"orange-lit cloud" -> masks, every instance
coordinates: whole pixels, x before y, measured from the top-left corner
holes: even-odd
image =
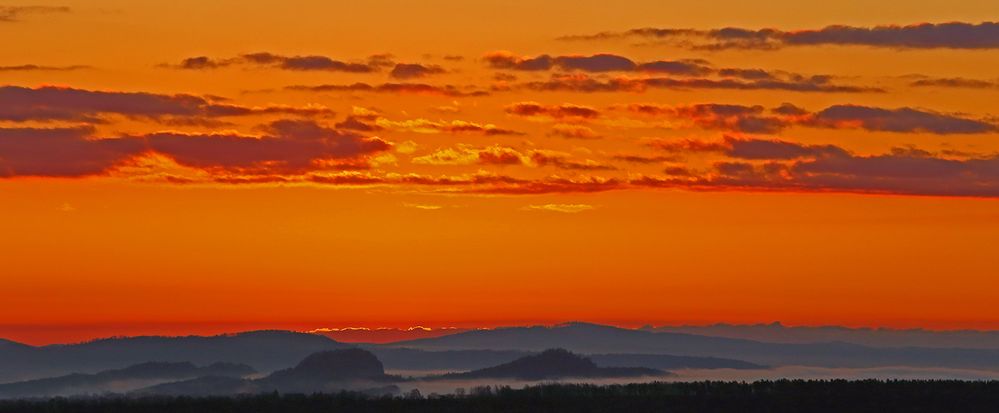
[[[753,133],[776,133],[790,126],[803,126],[842,129],[858,128],[873,131],[906,133],[959,134],[978,134],[998,131],[996,124],[989,121],[907,107],[897,108],[884,108],[855,105],[834,105],[814,113],[790,104],[785,103],[768,111],[761,105],[750,106],[726,104],[700,104],[672,107],[654,104],[632,104],[624,106],[625,110],[641,115],[670,117],[676,119],[686,119],[701,127]]]
[[[524,209],[539,211],[548,211],[564,213],[577,213],[594,209],[594,206],[586,204],[545,204],[541,205],[529,205]]]
[[[202,56],[186,58],[176,65],[165,65],[169,67],[193,70],[214,69],[236,65],[250,65],[294,71],[319,71],[361,73],[370,73],[378,71],[384,66],[393,64],[379,56],[364,62],[349,62],[319,55],[287,56],[266,52],[257,52],[244,54],[231,58],[218,59]]]
[[[303,85],[288,86],[286,90],[299,91],[324,92],[359,92],[405,94],[438,95],[448,97],[459,97],[482,96],[489,95],[488,91],[449,85],[435,85],[419,83],[392,83],[372,84],[359,82],[351,84],[329,84],[309,86]]]
[[[568,104],[554,105],[543,105],[536,102],[520,102],[507,106],[505,109],[506,113],[513,115],[527,117],[544,117],[562,120],[580,119],[584,120],[588,119],[592,119],[600,116],[600,112],[595,108],[579,105]]]
[[[638,93],[656,89],[677,90],[696,90],[700,89],[713,90],[764,90],[821,93],[879,93],[885,90],[875,87],[833,84],[827,76],[819,76],[774,80],[770,79],[754,80],[744,80],[729,78],[682,78],[660,77],[618,77],[606,79],[596,78],[586,74],[553,74],[549,80],[526,82],[511,86],[538,92],[584,92],[588,93],[601,92],[625,92]]]
[[[661,28],[643,28],[620,32],[604,32],[592,35],[580,35],[564,36],[563,40],[596,40],[627,37],[641,37],[669,41],[678,41],[692,38],[698,41],[691,44],[692,48],[713,50],[730,49],[750,49],[771,50],[791,46],[849,45],[907,49],[945,48],[956,49],[999,49],[999,23],[993,22],[972,23],[958,22],[942,23],[924,23],[909,25],[885,25],[870,27],[839,25],[828,26],[820,29],[789,31],[769,28],[765,29],[749,29],[733,27],[708,30]]]

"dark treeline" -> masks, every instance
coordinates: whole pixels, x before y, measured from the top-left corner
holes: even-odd
[[[84,413],[140,413],[144,412],[195,413],[257,413],[384,412],[756,412],[999,412],[999,381],[966,381],[870,380],[856,381],[838,380],[826,381],[778,380],[749,383],[724,382],[651,383],[601,386],[596,385],[558,384],[532,386],[520,389],[505,387],[478,387],[452,395],[421,395],[415,391],[401,397],[373,397],[355,393],[300,395],[263,394],[234,397],[154,397],[146,398],[106,397],[67,399],[0,401],[0,412],[39,413],[79,412]]]

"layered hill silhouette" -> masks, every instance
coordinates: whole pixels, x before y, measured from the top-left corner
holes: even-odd
[[[341,349],[349,346],[318,335],[283,331],[256,331],[229,335],[174,337],[135,337],[102,339],[78,344],[54,345],[35,347],[9,342],[0,346],[0,382],[36,379],[74,373],[94,373],[105,370],[122,368],[132,365],[151,361],[172,362],[188,362],[200,365],[224,362],[248,365],[259,371],[268,372],[292,365],[306,356],[319,351]]]
[[[999,369],[999,350],[987,349],[906,347],[876,347],[837,342],[799,344],[795,343],[773,343],[751,340],[678,333],[636,330],[584,323],[568,323],[554,326],[515,327],[473,331],[447,336],[394,343],[395,346],[427,350],[466,350],[477,349],[539,351],[550,348],[563,348],[583,354],[604,353],[658,354],[686,356],[735,358],[753,363],[773,366],[792,365],[827,367],[872,367],[895,366],[961,368],[970,369]]]
[[[240,378],[256,373],[252,367],[240,364],[217,363],[199,368],[192,363],[148,362],[121,369],[104,371],[96,374],[77,374],[5,384],[0,384],[0,398],[24,398],[113,393],[121,393],[159,383],[208,376]]]
[[[406,370],[474,370],[509,362],[536,353],[532,351],[512,350],[452,350],[432,351],[384,346],[374,346],[366,345],[362,347],[375,354],[389,369]],[[588,354],[587,356],[599,366],[644,367],[669,370],[678,369],[763,369],[769,366],[728,358],[683,356],[663,354],[619,354]]]
[[[228,377],[202,377],[194,379],[156,385],[136,391],[135,395],[188,396],[214,396],[276,392],[283,393],[325,393],[347,390],[379,395],[398,393],[397,384],[415,379],[385,374],[383,365],[374,354],[362,349],[344,349],[311,354],[292,368],[277,371],[265,377],[257,379],[243,379]],[[661,370],[637,367],[599,367],[590,359],[562,349],[551,349],[540,353],[522,357],[507,363],[467,372],[420,378],[419,381],[494,379],[541,380],[567,378],[613,378],[651,376],[664,376],[670,374]]]
[[[333,392],[347,390],[379,394],[389,394],[399,391],[393,383],[403,381],[402,377],[386,375],[382,363],[371,353],[361,349],[353,348],[314,353],[306,357],[294,367],[277,371],[267,376],[257,379],[244,379],[225,377],[201,377],[196,379],[157,385],[136,391],[136,394],[149,395],[193,395],[197,396],[245,394],[270,392],[295,393]]]
[[[178,362],[190,362],[200,365],[222,362],[245,364],[263,373],[268,373],[294,364],[308,355],[319,351],[350,348],[350,346],[319,335],[281,331],[258,331],[235,334],[203,337],[143,337],[109,338],[84,343],[35,347],[10,341],[0,341],[0,383],[44,378],[75,373],[92,373],[121,368],[149,361]],[[363,348],[375,354],[388,369],[405,370],[470,370],[492,366],[511,361],[537,351],[480,349],[431,351],[403,348],[393,345],[364,345]],[[604,366],[617,365],[671,369],[688,368],[762,368],[758,365],[720,357],[716,358],[691,357],[648,354],[607,354],[592,356],[595,363]]]
[[[522,357],[510,362],[495,366],[462,373],[453,373],[439,376],[443,379],[500,379],[541,380],[565,378],[610,378],[652,376],[663,376],[669,374],[661,370],[638,367],[599,367],[589,358],[575,354],[563,349],[549,349],[538,354]]]
[[[775,321],[775,323],[742,325],[728,324],[716,324],[701,326],[678,326],[644,327],[643,330],[654,332],[668,332],[692,334],[717,337],[734,338],[780,343],[807,343],[840,342],[879,347],[923,347],[948,348],[999,349],[999,331],[958,330],[938,331],[919,329],[863,328],[852,328],[837,326],[787,326]]]

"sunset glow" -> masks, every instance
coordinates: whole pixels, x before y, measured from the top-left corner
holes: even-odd
[[[67,0],[58,3],[7,1],[0,9],[0,337],[30,344],[67,343],[117,335],[183,335],[273,329],[321,333],[342,341],[390,341],[492,327],[585,321],[627,327],[724,323],[770,323],[940,329],[999,329],[999,26],[996,6],[985,1],[848,1],[825,5],[795,3],[619,1],[612,7],[577,1],[375,1],[344,2]]]

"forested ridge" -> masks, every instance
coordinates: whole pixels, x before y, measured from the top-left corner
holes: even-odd
[[[734,382],[714,382],[654,383],[615,385],[556,384],[532,386],[521,389],[482,386],[448,395],[408,393],[400,397],[375,397],[349,392],[330,394],[268,394],[231,397],[142,397],[134,398],[110,396],[89,398],[0,401],[0,412],[41,413],[79,412],[84,413],[164,412],[177,413],[273,413],[284,412],[307,413],[334,412],[820,412],[999,412],[999,381],[913,380],[830,380],[778,380],[748,383]]]

